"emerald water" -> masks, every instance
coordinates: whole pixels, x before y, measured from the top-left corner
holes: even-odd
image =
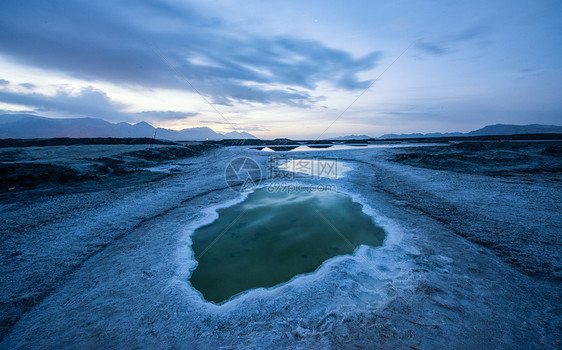
[[[192,235],[193,249],[198,265],[192,274],[190,281],[195,288],[200,291],[206,300],[219,303],[239,293],[252,288],[273,286],[286,281],[299,274],[313,272],[326,260],[338,255],[351,254],[357,246],[364,244],[375,246],[382,245],[385,233],[383,229],[373,224],[371,217],[362,212],[362,206],[346,195],[334,192],[301,191],[297,192],[279,191],[270,193],[266,188],[261,188],[248,195],[244,201],[233,206],[217,210],[220,217],[212,223],[198,228]]]

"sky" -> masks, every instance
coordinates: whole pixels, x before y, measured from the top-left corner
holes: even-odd
[[[206,126],[218,132],[246,131],[263,138],[285,137],[314,139],[353,134],[364,134],[375,137],[387,133],[467,132],[491,124],[562,124],[562,1],[555,1],[301,1],[81,1],[23,1],[3,0],[0,4],[0,113],[26,113],[59,118],[95,117],[112,122],[136,123],[144,120],[155,126],[176,129]]]

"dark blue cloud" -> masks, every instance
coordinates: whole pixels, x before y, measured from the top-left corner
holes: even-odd
[[[442,55],[446,54],[450,52],[451,51],[440,44],[432,42],[421,41],[417,41],[415,46],[420,50],[426,53],[434,55]]]
[[[478,39],[488,34],[491,30],[490,26],[481,25],[479,26],[470,27],[458,33],[451,36],[451,40],[457,42],[469,41],[473,40]]]
[[[32,113],[45,112],[56,112],[58,116],[87,117],[94,117],[101,118],[111,121],[138,121],[139,117],[143,119],[151,121],[162,120],[174,120],[184,119],[198,115],[199,113],[193,112],[171,111],[145,111],[134,113],[129,113],[124,111],[127,106],[111,100],[106,93],[98,89],[92,87],[88,87],[83,89],[76,94],[71,94],[64,91],[59,91],[55,96],[50,96],[37,93],[23,93],[15,92],[4,89],[0,89],[0,101],[12,104],[32,107],[36,109],[28,112]]]
[[[455,47],[465,42],[480,40],[488,34],[492,30],[487,26],[473,26],[454,34],[446,35],[434,40],[421,40],[417,41],[415,47],[419,50],[427,54],[435,55],[439,56],[455,52]]]
[[[0,79],[0,86],[4,85],[8,85],[10,83],[9,81],[4,79]]]
[[[19,84],[19,85],[29,90],[34,89],[36,86],[34,84],[30,83],[23,83]]]
[[[354,58],[347,52],[327,47],[319,42],[289,37],[270,37],[249,33],[234,32],[219,20],[206,18],[192,8],[181,4],[123,1],[101,2],[71,1],[35,1],[31,3],[9,0],[0,3],[0,52],[20,62],[38,67],[63,71],[83,79],[109,81],[115,83],[179,89],[190,89],[154,51],[153,46],[200,91],[210,96],[215,103],[229,104],[233,101],[243,101],[269,103],[277,102],[303,107],[310,103],[310,97],[304,89],[313,89],[320,81],[332,81],[338,88],[350,90],[365,88],[369,82],[357,80],[356,73],[375,68],[381,53],[374,52],[361,58]],[[297,92],[283,88],[267,89],[251,83],[297,86]]]
[[[50,96],[37,93],[21,93],[5,90],[0,90],[0,101],[12,104],[33,107],[38,111],[46,112],[47,111],[59,112],[69,116],[84,116],[97,117],[112,120],[132,120],[131,115],[120,111],[126,106],[111,101],[103,91],[89,87],[81,90],[80,93],[74,95],[60,90],[55,96]]]

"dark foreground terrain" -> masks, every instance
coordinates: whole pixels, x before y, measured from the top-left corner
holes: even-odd
[[[219,146],[212,144],[190,143],[190,144],[148,139],[119,139],[107,138],[85,139],[62,139],[14,140],[0,140],[0,197],[8,200],[20,195],[27,196],[43,193],[67,193],[73,191],[93,190],[133,184],[162,178],[163,173],[150,169],[162,163],[196,156]]]
[[[395,155],[393,160],[404,164],[438,170],[445,170],[458,172],[496,176],[510,176],[539,174],[544,175],[551,175],[553,181],[561,181],[562,167],[562,141],[467,141],[453,143],[444,147],[426,147],[415,149],[408,149]]]

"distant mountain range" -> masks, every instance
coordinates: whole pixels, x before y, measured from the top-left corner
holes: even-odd
[[[81,138],[109,137],[122,138],[132,138],[153,137],[156,131],[156,138],[176,141],[189,140],[254,139],[258,139],[253,135],[247,132],[231,132],[224,134],[218,133],[207,127],[199,127],[176,130],[161,128],[156,128],[145,122],[131,124],[123,122],[119,123],[111,123],[101,119],[91,118],[80,118],[66,119],[50,118],[27,114],[2,114],[0,118],[0,138],[13,138],[22,139],[62,137]],[[378,139],[419,138],[467,136],[503,135],[549,133],[562,133],[562,126],[533,124],[529,125],[519,125],[498,124],[486,126],[480,129],[465,133],[456,132],[450,133],[440,133],[386,134],[376,138]],[[373,139],[367,135],[348,135],[333,138],[329,140],[350,140]]]
[[[451,133],[433,133],[423,134],[419,133],[407,134],[385,134],[377,138],[379,139],[413,138],[449,137],[462,136],[476,136],[499,135],[531,134],[550,133],[562,133],[562,126],[546,125],[536,124],[522,125],[496,124],[494,125],[489,125],[479,129],[466,133],[455,132]]]
[[[162,128],[156,128],[145,122],[131,124],[123,122],[119,123],[111,123],[101,119],[91,118],[82,118],[66,119],[50,118],[27,114],[2,114],[0,118],[0,138],[17,138],[21,139],[62,137],[81,138],[109,137],[124,138],[130,138],[153,137],[156,131],[156,138],[179,141],[184,140],[197,140],[246,139],[256,139],[256,137],[246,132],[231,132],[224,134],[218,133],[207,127],[199,127],[180,130],[174,130]]]
[[[367,139],[371,139],[373,138],[367,135],[355,135],[351,134],[353,135],[342,136],[330,138],[329,140],[356,140]]]

